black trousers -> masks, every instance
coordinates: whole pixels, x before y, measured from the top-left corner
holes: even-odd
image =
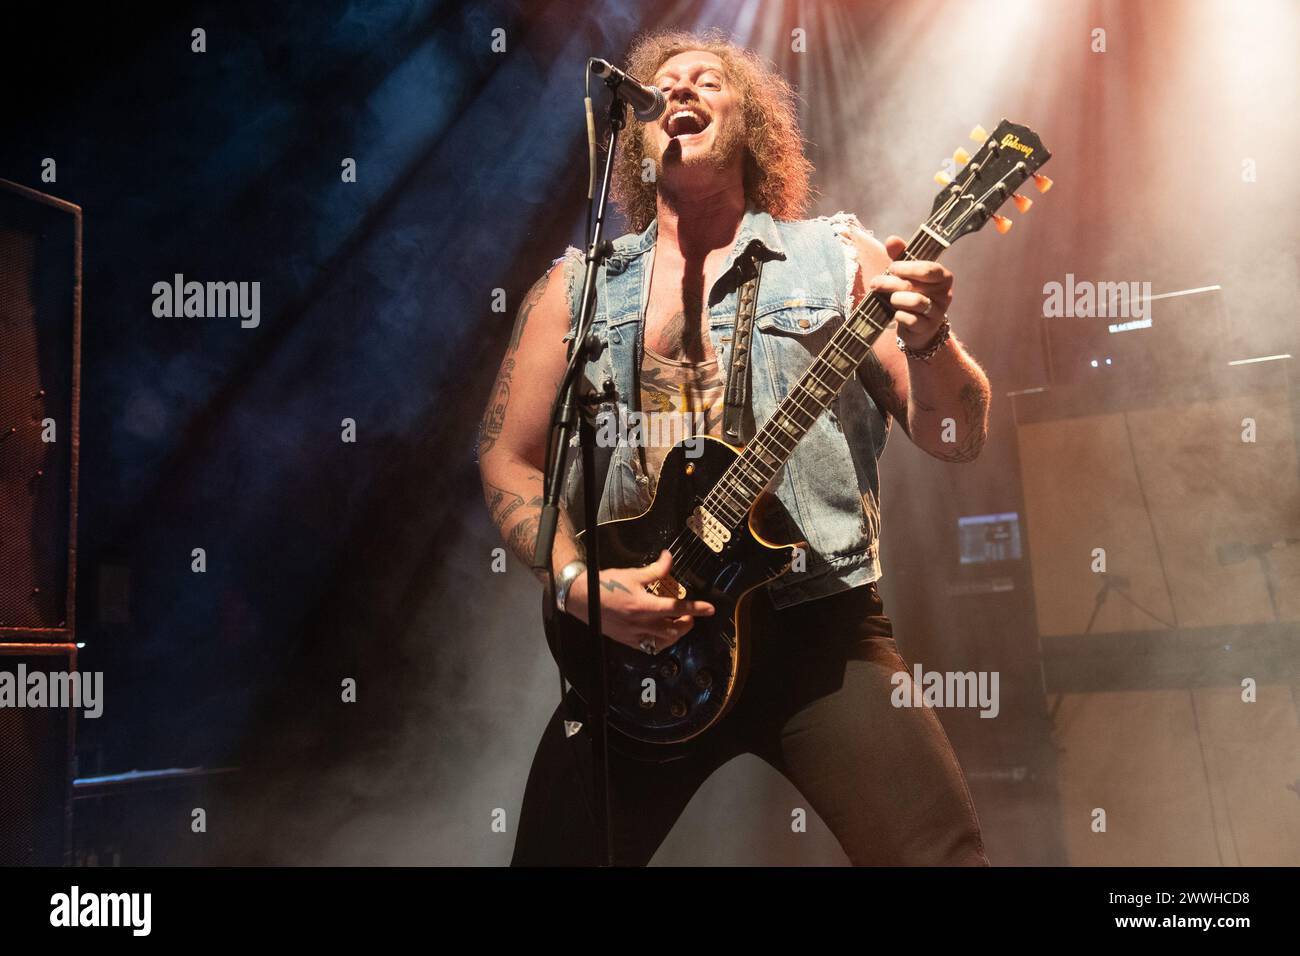
[[[676,761],[654,764],[610,752],[610,791],[616,864],[647,865],[700,785],[721,765],[741,753],[754,753],[790,780],[831,830],[854,865],[988,865],[977,818],[964,777],[947,736],[931,708],[896,708],[891,702],[894,674],[911,670],[899,655],[876,585],[872,584],[775,611],[764,589],[756,593],[752,609],[753,656],[749,679],[735,708]],[[545,727],[527,780],[512,865],[598,865],[603,859],[592,799],[590,735],[584,730],[566,740],[562,704]]]

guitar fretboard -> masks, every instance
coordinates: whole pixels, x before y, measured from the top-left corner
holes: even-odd
[[[865,295],[803,375],[701,503],[716,518],[734,528],[744,520],[762,492],[789,459],[796,446],[866,359],[874,342],[884,331],[893,316],[876,295]],[[925,229],[918,229],[901,256],[907,260],[936,259],[944,246]]]

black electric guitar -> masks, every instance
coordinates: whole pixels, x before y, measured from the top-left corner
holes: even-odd
[[[755,535],[749,516],[759,496],[780,471],[801,439],[855,372],[893,316],[883,297],[866,296],[743,450],[712,438],[702,441],[703,454],[689,459],[681,442],[669,451],[662,465],[651,507],[640,516],[597,525],[601,568],[637,567],[652,563],[665,548],[673,554],[671,577],[648,587],[655,594],[708,601],[716,607],[715,616],[697,619],[692,629],[670,647],[653,655],[611,641],[607,645],[610,744],[640,757],[670,757],[674,745],[693,739],[717,723],[739,698],[750,658],[746,619],[749,593],[789,569],[796,545],[776,545]],[[1023,213],[1031,202],[1015,190],[1030,176],[1044,193],[1052,182],[1035,171],[1051,157],[1033,130],[1003,120],[991,136],[978,126],[970,135],[982,144],[972,158],[959,148],[953,158],[961,167],[952,179],[940,172],[935,179],[943,185],[929,215],[906,246],[905,259],[934,260],[955,241],[993,221],[1001,233],[1012,223],[996,211],[1010,198]],[[584,622],[557,611],[547,629],[548,642],[567,679],[585,702],[595,701],[596,655]]]

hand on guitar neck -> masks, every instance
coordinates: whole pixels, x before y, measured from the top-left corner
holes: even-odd
[[[679,589],[671,577],[672,555],[665,549],[653,564],[639,568],[613,568],[600,571],[602,631],[610,638],[629,647],[640,649],[645,641],[652,641],[657,652],[673,645],[693,627],[695,618],[712,616],[715,610],[712,604],[698,600],[682,600],[675,597]],[[587,606],[588,572],[583,572],[572,584],[566,606],[566,612],[586,623],[588,619]]]
[[[886,273],[869,280],[868,291],[874,293],[889,293],[889,305],[895,310],[893,316],[898,324],[898,335],[911,349],[922,350],[931,342],[944,324],[952,299],[953,274],[938,262],[904,258],[907,244],[901,236],[890,235],[883,245],[892,262]]]

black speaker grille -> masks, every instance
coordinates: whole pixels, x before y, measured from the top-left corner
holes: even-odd
[[[66,708],[34,708],[0,707],[0,866],[32,865],[57,866],[65,862],[70,814],[72,725],[73,717]],[[12,646],[0,651],[0,672],[17,676],[20,663],[30,672],[75,671],[73,652],[65,649],[53,654],[28,653],[25,649],[15,652]]]
[[[75,218],[67,211],[0,189],[0,628],[61,628],[69,622],[69,559],[72,475],[75,440],[74,401],[77,269]],[[45,441],[52,421],[52,441]]]

